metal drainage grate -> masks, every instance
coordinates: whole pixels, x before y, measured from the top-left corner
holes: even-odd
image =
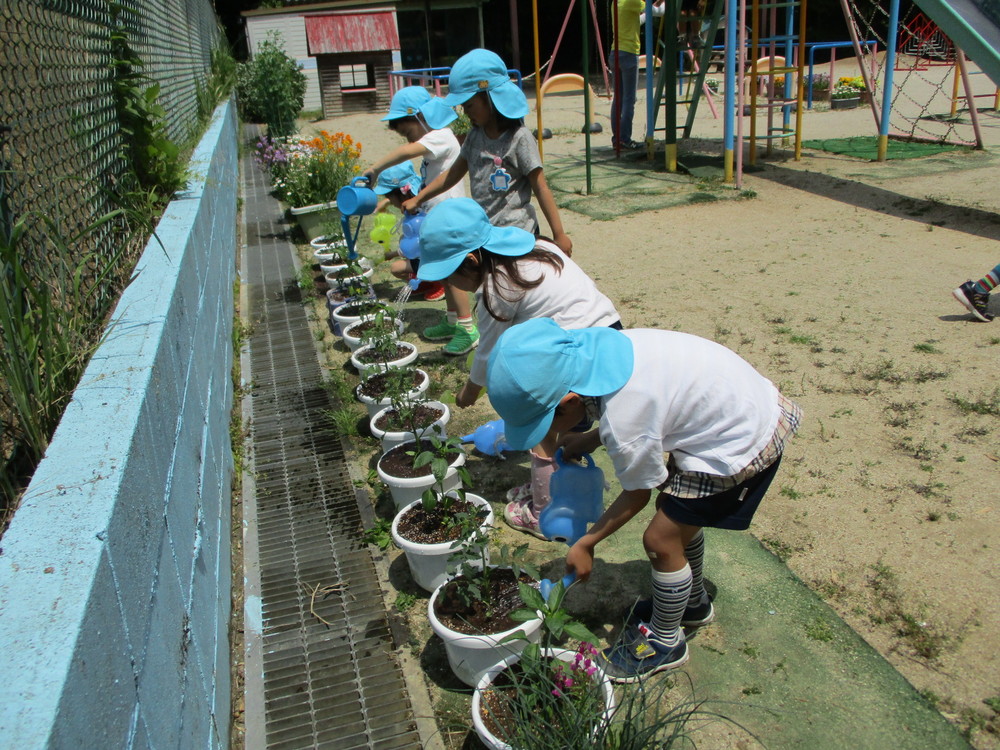
[[[360,541],[361,517],[340,440],[321,413],[334,405],[320,385],[321,375],[307,319],[297,293],[293,251],[285,236],[281,210],[249,158],[243,161],[247,249],[243,283],[247,284],[252,332],[249,342],[252,390],[251,409],[262,612],[263,679],[266,745],[270,748],[420,748],[420,741],[401,671],[392,654],[393,643],[373,560]]]

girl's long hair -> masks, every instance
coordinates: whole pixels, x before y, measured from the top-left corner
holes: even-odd
[[[535,288],[543,282],[542,274],[533,280],[525,278],[519,266],[520,261],[534,261],[547,264],[556,269],[559,274],[564,266],[563,260],[557,254],[536,245],[532,250],[522,256],[506,256],[495,254],[482,247],[476,251],[480,261],[477,267],[467,257],[458,269],[478,276],[482,292],[482,302],[489,315],[498,321],[505,322],[509,320],[495,312],[492,305],[490,286],[485,283],[487,278],[491,279],[499,294],[505,301],[512,302],[522,298],[525,291]],[[504,291],[516,296],[507,296]]]

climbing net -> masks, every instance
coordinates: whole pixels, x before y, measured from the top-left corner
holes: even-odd
[[[966,61],[950,39],[913,4],[900,15],[894,56],[887,46],[889,23],[889,0],[840,0],[849,27],[860,42],[862,57],[858,62],[869,78],[868,89],[873,92],[873,108],[878,115],[881,107],[881,88],[886,79],[886,65],[893,64],[893,88],[889,116],[889,132],[894,138],[971,145],[976,143],[973,121],[969,114],[966,93],[960,74],[960,63],[965,62],[971,79],[985,79],[971,61]]]

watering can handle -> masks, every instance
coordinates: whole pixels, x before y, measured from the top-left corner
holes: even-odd
[[[352,180],[350,184],[352,187],[357,186],[359,182],[364,184],[366,186],[370,185],[370,179],[364,175],[358,175]]]
[[[564,457],[563,448],[559,447],[554,456],[554,461],[559,467],[570,463]],[[592,456],[589,454],[582,454],[581,457],[586,463],[588,468],[591,468],[595,466]]]

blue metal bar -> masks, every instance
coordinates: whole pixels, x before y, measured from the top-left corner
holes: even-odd
[[[812,87],[814,71],[814,54],[816,49],[832,49],[844,47],[849,47],[853,49],[853,42],[849,41],[845,42],[825,42],[810,44],[806,44],[809,49],[809,66],[807,97],[807,109],[811,109],[813,100],[813,91]],[[877,40],[868,40],[860,43],[863,45],[868,46],[876,44]],[[834,81],[830,80],[830,85],[831,93],[834,86]]]
[[[654,63],[658,49],[654,48],[653,33],[653,27],[655,23],[652,13],[652,0],[646,0],[644,33],[646,56],[646,119],[645,138],[647,143],[653,138],[656,101],[654,101]]]
[[[737,9],[737,0],[727,0],[726,7],[726,21],[724,53],[725,60],[724,71],[724,144],[725,154],[724,158],[725,170],[727,179],[732,179],[733,175],[734,143],[735,139],[736,71],[737,28],[740,21]]]
[[[891,0],[886,45],[886,58],[884,72],[884,82],[882,95],[881,116],[879,126],[880,136],[883,143],[887,138],[889,131],[889,124],[892,99],[896,49],[899,17],[899,0]]]

